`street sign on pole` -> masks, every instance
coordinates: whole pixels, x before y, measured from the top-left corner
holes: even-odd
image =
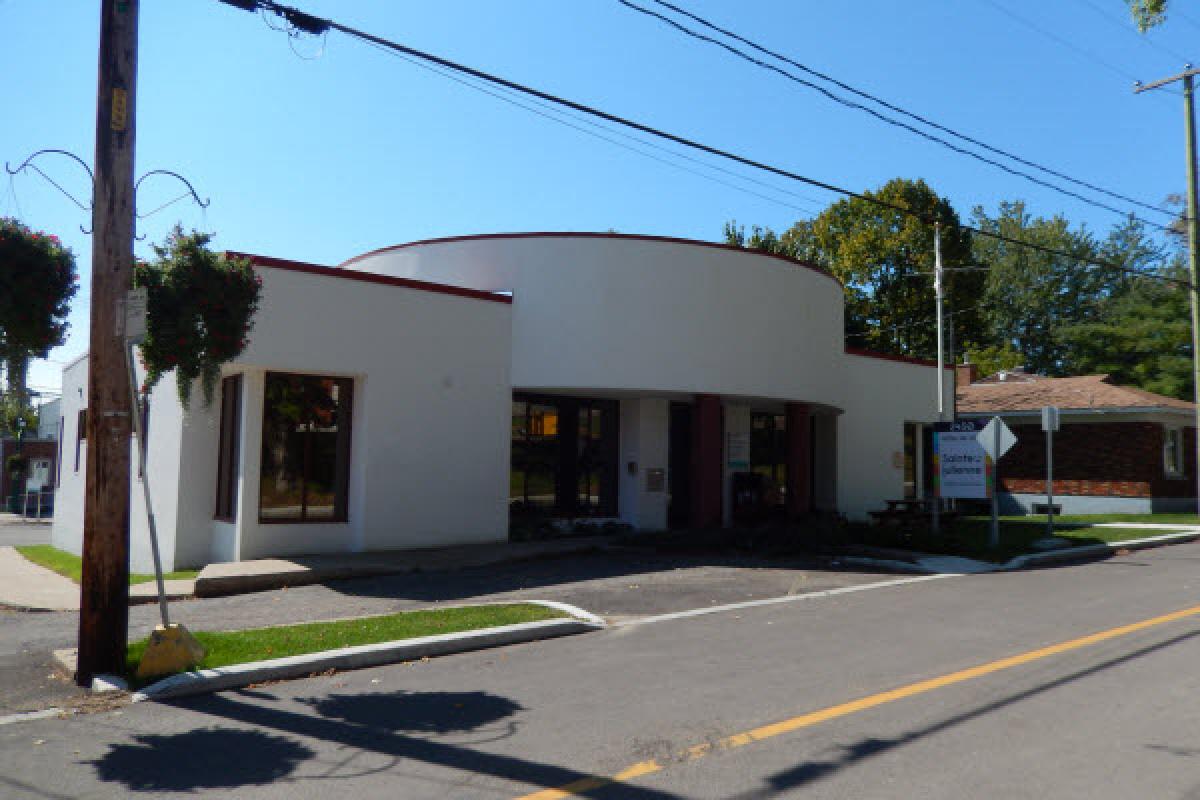
[[[987,454],[994,462],[999,460],[1017,442],[1016,437],[999,417],[994,417],[977,435],[977,439]]]
[[[992,486],[991,495],[991,524],[989,540],[989,547],[996,548],[999,544],[999,515],[998,502],[999,488],[998,461],[1016,442],[1016,437],[999,417],[993,417],[977,436],[977,440],[987,454],[991,467]]]

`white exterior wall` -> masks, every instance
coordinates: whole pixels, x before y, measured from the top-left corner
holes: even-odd
[[[205,563],[203,558],[199,560],[179,559],[176,552],[179,496],[179,471],[183,442],[180,436],[184,415],[172,376],[168,376],[151,392],[148,431],[147,474],[149,478],[164,570]],[[62,415],[64,419],[62,448],[61,483],[56,491],[52,543],[59,548],[78,555],[82,552],[87,441],[79,443],[78,470],[75,457],[79,411],[86,407],[88,361],[85,355],[65,367],[63,373]],[[130,438],[131,481],[130,486],[130,571],[140,573],[153,573],[154,567],[142,483],[137,471],[137,439]]]
[[[895,454],[903,454],[904,422],[931,423],[937,420],[936,369],[921,365],[850,354],[846,354],[844,374],[847,388],[845,414],[837,420],[838,509],[853,519],[864,519],[869,511],[883,508],[885,500],[903,498],[903,467],[896,464]],[[953,398],[952,370],[947,370],[943,391],[948,415]]]
[[[668,496],[667,485],[669,418],[669,401],[661,398],[624,399],[620,402],[618,478],[618,507],[621,520],[636,528],[646,530],[661,530],[667,527]],[[663,469],[664,481],[662,491],[647,491],[647,472],[653,469]]]
[[[55,492],[55,505],[52,529],[52,543],[55,547],[78,555],[82,554],[82,536],[84,512],[84,478],[86,466],[86,442],[80,443],[78,461],[76,455],[78,412],[86,407],[88,360],[85,355],[66,365],[62,374],[62,395],[60,409],[63,419],[59,484]]]
[[[193,426],[196,435],[182,485],[188,487],[180,502],[207,526],[210,557],[258,558],[262,556],[428,547],[506,539],[511,393],[509,374],[511,307],[504,303],[266,267],[259,269],[264,281],[262,303],[247,351],[224,371],[243,374],[243,416],[237,528],[213,520],[218,439],[217,414]],[[354,378],[354,391],[347,523],[259,523],[258,518],[258,477],[260,468],[263,395],[267,370]]]
[[[829,276],[797,264],[743,250],[632,237],[552,235],[436,242],[380,252],[351,262],[345,268],[514,294],[512,384],[519,389],[547,391],[710,394],[798,400],[841,406],[840,366],[843,359],[843,301],[841,284]]]
[[[38,407],[37,412],[38,424],[36,438],[40,440],[58,439],[61,404],[61,399],[55,399],[44,403]]]
[[[261,307],[246,352],[223,372],[244,375],[236,524],[214,520],[219,434],[220,392],[206,408],[198,384],[187,412],[177,400],[173,375],[167,375],[151,394],[148,467],[165,570],[218,561],[301,554],[428,547],[506,539],[511,387],[509,376],[511,308],[503,303],[267,267],[259,269],[264,281]],[[354,392],[347,523],[258,523],[258,496],[264,385],[267,370],[354,378]],[[74,553],[81,552],[86,443],[81,446],[79,472],[74,471],[75,423],[86,394],[87,362],[84,358],[64,370],[64,465],[52,537],[56,546]],[[131,486],[131,570],[153,571],[141,487],[136,477]]]

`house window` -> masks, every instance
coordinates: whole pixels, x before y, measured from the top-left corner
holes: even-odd
[[[231,522],[236,520],[237,480],[240,450],[241,428],[240,424],[241,412],[242,380],[240,374],[222,379],[221,394],[217,489],[215,518]]]
[[[265,384],[261,473],[260,478],[260,522],[346,522],[351,429],[352,379],[276,373],[267,373]]]
[[[568,516],[610,516],[616,514],[616,488],[618,407],[616,401],[521,394],[514,397],[512,409],[512,444],[510,468],[510,508],[515,512],[537,512]]]
[[[1181,428],[1166,428],[1164,432],[1164,472],[1169,477],[1183,477],[1183,449]]]
[[[78,473],[80,466],[81,444],[86,441],[87,433],[87,408],[79,410],[77,416],[77,424],[75,448],[74,468],[74,472]]]

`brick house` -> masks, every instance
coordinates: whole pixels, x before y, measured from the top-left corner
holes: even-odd
[[[978,379],[974,365],[959,365],[957,376],[956,409],[959,418],[1000,416],[1017,436],[1017,444],[999,462],[1002,510],[1012,514],[1045,512],[1046,442],[1040,421],[1040,408],[1051,405],[1060,408],[1060,430],[1053,436],[1054,504],[1058,513],[1140,513],[1195,510],[1196,504],[1196,457],[1194,404],[1132,387],[1115,385],[1106,374],[1053,379],[1016,370]]]

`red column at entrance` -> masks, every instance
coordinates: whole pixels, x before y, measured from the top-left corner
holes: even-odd
[[[808,405],[800,403],[786,403],[786,419],[787,441],[786,500],[788,516],[794,518],[809,513],[812,507],[811,487],[812,483],[812,470],[811,415]]]
[[[714,395],[697,395],[694,404],[692,428],[691,477],[691,525],[698,528],[722,526],[723,471],[722,410],[720,398]]]

